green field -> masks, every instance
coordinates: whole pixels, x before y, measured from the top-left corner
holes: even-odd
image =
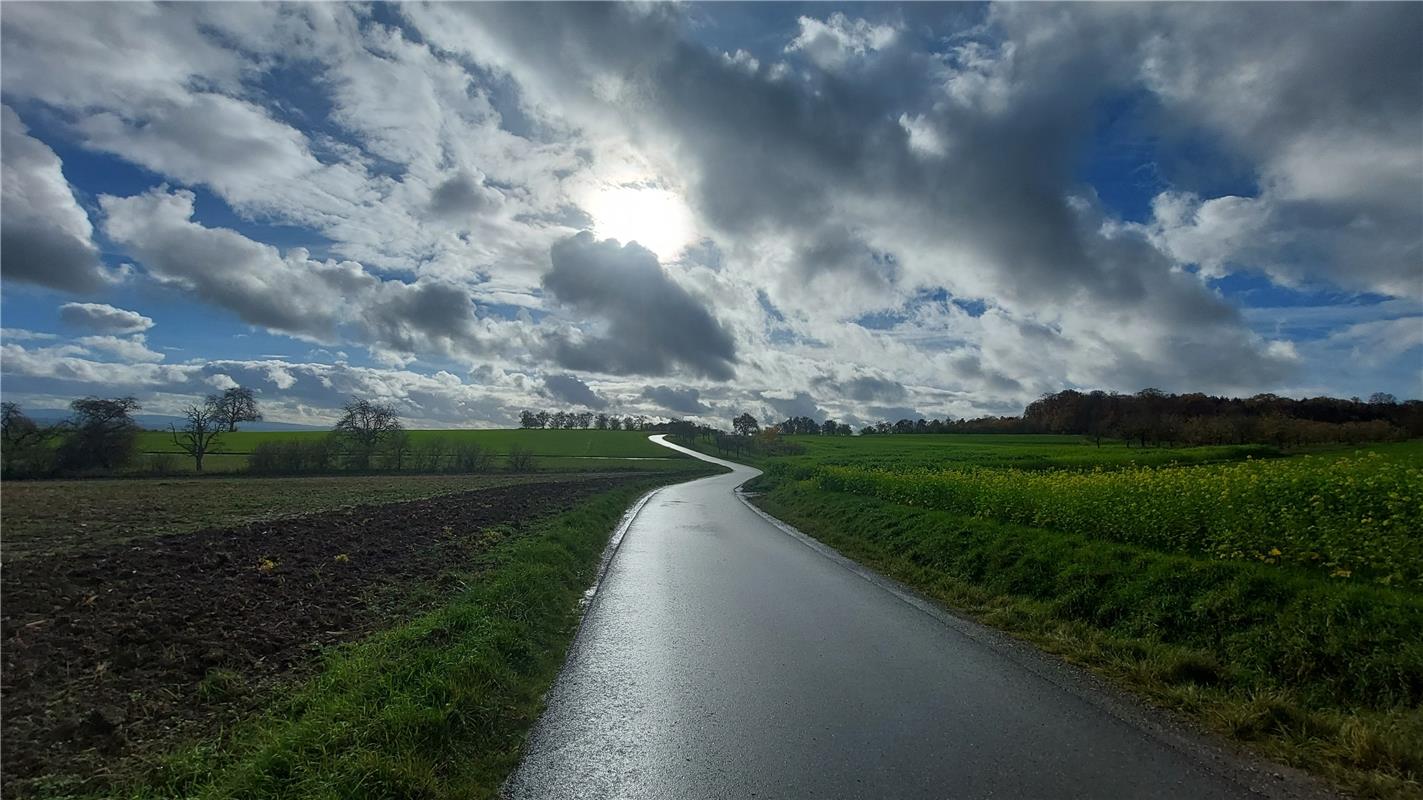
[[[1081,470],[1217,463],[1309,454],[1329,457],[1350,455],[1361,448],[1344,445],[1325,445],[1287,451],[1265,444],[1218,445],[1168,448],[1128,446],[1116,441],[1104,441],[1098,446],[1077,435],[942,434],[936,435],[810,436],[779,437],[804,451],[794,455],[767,457],[752,454],[743,461],[801,472],[821,466],[836,465],[893,470],[960,467],[1009,467],[1024,470],[1072,469]],[[1362,448],[1394,460],[1423,462],[1423,440],[1407,442],[1375,444]],[[703,441],[695,446],[713,455],[717,451]]]
[[[893,435],[870,437],[785,437],[795,455],[752,454],[744,459],[766,471],[752,483],[757,505],[844,553],[966,614],[1009,631],[1191,717],[1204,728],[1249,744],[1266,756],[1318,773],[1358,796],[1398,798],[1423,796],[1423,585],[1423,441],[1282,451],[1270,447],[1130,448],[1068,436]],[[697,448],[715,454],[715,446],[699,441]]]
[[[1423,440],[1354,447],[1339,445],[1284,452],[1261,444],[1181,448],[1140,448],[1114,443],[1097,446],[1076,436],[962,435],[891,435],[851,437],[784,436],[799,453],[779,456],[752,455],[747,460],[765,469],[768,486],[787,481],[813,481],[817,488],[969,516],[1109,539],[1159,550],[1309,570],[1338,581],[1362,580],[1423,590]]]
[[[515,445],[531,450],[536,456],[642,458],[684,457],[679,454],[650,442],[646,433],[633,431],[484,429],[451,429],[447,430],[412,430],[408,431],[411,447],[419,447],[439,439],[451,444],[476,443],[489,452],[498,455],[507,454]],[[221,435],[216,453],[243,456],[251,453],[254,447],[264,442],[313,441],[332,435],[325,431],[296,431],[262,432],[238,431]],[[143,453],[182,453],[169,432],[145,431],[139,435],[138,450]]]

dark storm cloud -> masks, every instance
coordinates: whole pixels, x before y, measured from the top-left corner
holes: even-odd
[[[641,396],[667,410],[675,412],[690,414],[700,414],[709,411],[709,407],[700,401],[700,391],[694,388],[679,388],[663,385],[645,387]]]
[[[608,407],[608,401],[590,388],[586,383],[572,375],[547,376],[544,381],[544,390],[553,399],[572,404],[595,409],[602,409]]]
[[[699,300],[672,280],[660,265],[655,254],[635,243],[620,246],[615,240],[598,241],[585,231],[555,243],[550,252],[552,268],[543,278],[543,285],[561,304],[607,322],[606,334],[575,341],[563,335],[552,336],[550,345],[553,358],[565,368],[614,374],[665,375],[681,369],[720,381],[732,378],[737,356],[733,337]]]

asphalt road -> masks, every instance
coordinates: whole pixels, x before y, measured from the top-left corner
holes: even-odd
[[[1288,782],[1233,757],[1094,687],[1090,679],[993,632],[943,613],[894,585],[771,523],[735,496],[734,489],[757,471],[722,461],[735,472],[660,489],[637,512],[612,557],[520,767],[504,789],[515,798],[652,798],[847,797],[886,798],[1214,798],[1296,794]]]

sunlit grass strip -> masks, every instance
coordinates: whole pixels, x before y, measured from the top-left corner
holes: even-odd
[[[222,741],[190,749],[164,765],[136,795],[140,797],[343,798],[366,797],[478,798],[493,796],[518,759],[524,737],[542,709],[542,696],[557,674],[577,620],[578,600],[594,577],[602,549],[627,505],[663,478],[601,494],[575,510],[538,523],[494,548],[479,564],[466,565],[465,589],[444,607],[398,627],[332,652],[317,677],[292,692],[266,715],[235,730]]]
[[[1357,577],[1388,584],[1423,587],[1423,471],[1416,464],[1369,454],[1339,458],[1306,457],[1202,466],[1081,471],[1033,471],[1010,469],[892,470],[839,466],[821,467],[815,474],[821,488],[880,498],[902,504],[1094,536],[1169,551],[1200,553],[1219,558],[1302,565],[1338,579]]]

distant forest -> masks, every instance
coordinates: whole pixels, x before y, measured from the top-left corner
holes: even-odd
[[[1045,396],[1029,404],[1022,415],[958,420],[902,420],[866,426],[861,434],[975,433],[1043,433],[1084,435],[1098,442],[1108,438],[1143,445],[1209,444],[1263,442],[1284,446],[1308,443],[1386,441],[1423,436],[1423,402],[1412,400],[1400,403],[1391,395],[1377,393],[1367,400],[1320,397],[1295,400],[1266,393],[1246,398],[1217,397],[1199,393],[1169,394],[1152,388],[1132,394],[1067,390]]]

